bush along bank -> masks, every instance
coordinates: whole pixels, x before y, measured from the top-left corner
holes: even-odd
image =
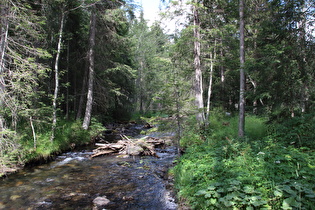
[[[188,145],[186,137],[189,136],[189,140],[194,143],[188,146],[185,153],[181,158],[174,170],[176,175],[175,180],[179,198],[193,209],[312,209],[315,202],[315,182],[313,178],[315,174],[315,159],[314,148],[308,147],[299,147],[280,138],[281,134],[273,135],[276,131],[280,131],[276,126],[272,126],[273,134],[269,134],[266,132],[254,132],[257,128],[267,131],[267,126],[264,119],[256,117],[248,117],[246,122],[248,126],[246,127],[247,137],[242,139],[235,138],[233,132],[237,132],[237,118],[214,117],[212,125],[199,135],[191,135],[192,131],[186,130],[186,134],[183,138],[183,144]],[[229,122],[229,126],[224,125],[224,122]],[[290,135],[286,132],[284,136]],[[281,130],[288,130],[283,128],[284,124]]]
[[[0,177],[16,171],[24,167],[25,164],[37,162],[48,161],[57,154],[75,147],[91,143],[92,137],[97,135],[100,132],[105,129],[100,123],[93,119],[89,130],[82,129],[82,121],[74,121],[60,120],[57,125],[55,132],[55,137],[52,142],[51,138],[51,126],[45,125],[38,127],[35,134],[29,127],[16,131],[7,131],[1,135],[0,150]]]

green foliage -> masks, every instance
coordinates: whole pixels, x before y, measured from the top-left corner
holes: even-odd
[[[17,165],[21,164],[22,162],[21,160],[23,156],[23,154],[21,146],[19,143],[19,137],[16,133],[16,132],[8,130],[4,130],[0,132],[0,178],[4,173],[1,169],[9,168],[13,168]]]
[[[218,113],[214,114],[209,128],[202,134],[195,135],[192,129],[183,139],[186,143],[191,138],[191,143],[186,145],[188,147],[175,168],[175,178],[179,196],[188,202],[192,209],[310,209],[315,201],[314,184],[313,178],[315,165],[314,162],[315,155],[309,150],[300,150],[291,146],[286,148],[284,143],[267,135],[267,125],[264,123],[265,119],[252,116],[247,119],[248,126],[246,132],[249,135],[244,139],[235,139],[237,127],[234,127],[235,121],[234,117],[227,117]],[[222,125],[222,122],[229,122],[230,124]],[[259,132],[261,128],[264,132]]]
[[[89,130],[82,129],[82,121],[74,121],[60,120],[58,121],[55,133],[55,138],[52,143],[50,139],[51,131],[51,127],[48,125],[46,130],[42,130],[38,133],[36,133],[36,148],[34,148],[34,143],[31,135],[24,135],[21,141],[22,141],[23,149],[25,152],[24,162],[30,161],[34,159],[43,158],[47,158],[56,153],[67,150],[75,146],[78,146],[90,143],[91,139],[95,136],[100,132],[105,129],[102,125],[93,118],[92,117],[91,124]]]
[[[245,129],[246,135],[249,139],[254,140],[260,140],[266,136],[268,135],[268,127],[266,124],[267,120],[266,118],[249,115],[250,116],[246,116],[245,123]]]
[[[219,109],[214,109],[210,114],[210,124],[205,129],[205,131],[199,131],[195,125],[197,125],[194,115],[185,121],[186,125],[185,127],[183,136],[181,140],[181,146],[184,148],[196,144],[200,144],[204,142],[200,137],[202,136],[207,139],[209,144],[215,144],[219,141],[223,140],[232,139],[237,136],[238,122],[238,117],[234,116],[227,116],[223,110]],[[254,116],[247,116],[246,118],[245,129],[246,135],[251,141],[263,139],[268,133],[268,127],[266,124],[266,119]]]
[[[314,143],[315,135],[314,131],[315,129],[315,119],[314,114],[303,114],[303,115],[296,117],[284,119],[283,122],[273,124],[274,133],[274,137],[287,144],[295,145],[298,147],[308,147],[314,149],[315,147]]]
[[[200,138],[201,134],[202,133],[198,130],[196,118],[195,116],[191,116],[191,117],[185,119],[184,130],[184,132],[180,141],[180,145],[182,148],[186,148],[192,145],[199,145],[203,143],[204,141]]]
[[[213,206],[209,209],[224,208],[230,208],[237,209],[246,207],[246,209],[262,208],[266,207],[267,202],[262,199],[262,193],[260,192],[251,185],[243,185],[239,180],[233,179],[225,183],[215,183],[211,185],[205,190],[200,190],[194,195],[206,198],[206,206]]]

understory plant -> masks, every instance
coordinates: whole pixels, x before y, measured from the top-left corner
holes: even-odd
[[[19,139],[20,137],[13,131],[7,129],[0,132],[0,177],[4,175],[6,171],[7,170],[11,168],[13,169],[17,167],[16,166],[22,164],[23,152],[21,145],[19,143]]]
[[[189,138],[199,138],[199,142],[195,139],[190,139],[194,142],[198,142],[187,147],[186,151],[175,168],[176,182],[179,197],[187,202],[192,209],[311,209],[315,201],[315,182],[313,178],[315,174],[315,156],[311,150],[301,149],[286,144],[272,137],[267,134],[267,125],[257,122],[264,122],[264,119],[259,119],[256,117],[252,117],[251,121],[256,123],[257,126],[265,130],[266,132],[258,134],[254,132],[256,126],[249,126],[247,132],[252,134],[245,138],[237,139],[231,134],[232,128],[222,124],[222,122],[230,121],[229,126],[233,126],[234,119],[221,118],[221,123],[218,119],[203,135],[203,137],[190,135]],[[216,131],[221,125],[221,129],[217,132]],[[224,130],[227,130],[226,134],[224,137]]]
[[[92,137],[97,135],[101,131],[105,129],[102,125],[94,119],[92,119],[90,129],[86,130],[82,129],[82,121],[59,120],[56,129],[55,138],[52,142],[50,138],[51,134],[51,127],[34,124],[34,128],[35,136],[30,127],[20,128],[20,132],[25,134],[19,137],[14,131],[7,131],[1,134],[2,137],[0,143],[0,173],[3,168],[3,175],[5,171],[18,165],[22,165],[30,161],[48,158],[55,154],[90,142]]]

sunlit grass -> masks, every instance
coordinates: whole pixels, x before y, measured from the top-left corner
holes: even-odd
[[[24,136],[21,141],[23,146],[24,154],[24,161],[26,162],[30,161],[34,159],[48,158],[51,156],[71,148],[75,146],[79,146],[87,143],[91,141],[91,137],[96,135],[100,131],[106,129],[101,125],[94,120],[93,119],[89,130],[85,130],[81,128],[82,122],[78,121],[68,121],[64,120],[58,122],[55,133],[55,138],[51,141],[51,130],[44,130],[36,134],[36,139],[34,142],[33,136],[27,135]]]

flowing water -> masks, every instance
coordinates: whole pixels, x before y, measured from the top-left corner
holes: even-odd
[[[104,156],[90,159],[91,149],[81,150],[82,151],[64,153],[48,164],[27,168],[0,181],[0,209],[10,209],[14,210],[23,209],[93,209],[93,199],[105,196],[111,202],[99,209],[123,209],[168,210],[176,209],[177,207],[170,189],[171,183],[166,180],[167,171],[174,161],[176,148],[174,147],[169,147],[158,151],[159,158],[146,156],[142,157],[121,158],[113,156]]]

